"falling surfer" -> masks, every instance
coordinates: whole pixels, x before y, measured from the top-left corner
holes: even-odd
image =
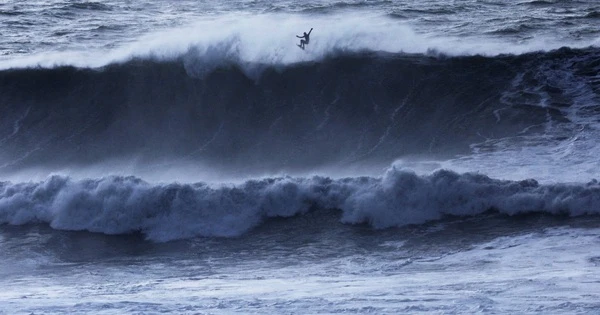
[[[312,27],[308,33],[304,32],[303,35],[304,36],[300,36],[296,35],[296,37],[301,38],[300,44],[296,45],[299,47],[304,50],[305,49],[305,45],[309,44],[310,37],[310,33],[311,33],[313,29]]]

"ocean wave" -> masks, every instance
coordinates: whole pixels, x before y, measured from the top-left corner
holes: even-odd
[[[587,13],[584,17],[584,18],[595,19],[596,19],[600,18],[600,12],[598,11],[591,11]]]
[[[142,233],[150,240],[159,242],[196,237],[226,237],[239,236],[260,225],[268,223],[268,218],[297,216],[311,211],[340,210],[341,222],[348,224],[369,223],[373,228],[381,229],[413,224],[420,224],[448,216],[474,216],[490,211],[511,215],[534,213],[560,214],[574,216],[600,214],[600,185],[594,180],[586,184],[562,184],[542,185],[532,179],[520,181],[496,180],[480,174],[460,174],[442,169],[429,175],[420,176],[410,171],[392,167],[381,177],[360,177],[337,179],[316,176],[308,178],[282,177],[248,181],[238,185],[213,186],[202,183],[153,185],[134,177],[108,177],[96,179],[76,180],[60,176],[53,176],[44,181],[35,183],[17,183],[1,182],[0,187],[0,223],[16,225],[39,223],[49,224],[52,228],[64,230],[80,230],[110,234]]]
[[[67,9],[92,10],[90,11],[108,11],[112,10],[112,6],[108,5],[98,2],[93,2],[89,1],[91,2],[78,2],[72,3],[65,7]]]
[[[47,69],[16,69],[0,71],[0,101],[4,107],[0,119],[0,169],[3,173],[32,167],[56,169],[83,167],[110,160],[135,162],[146,167],[162,168],[166,165],[196,164],[201,163],[226,169],[288,172],[334,164],[345,167],[353,163],[376,162],[383,167],[399,157],[410,155],[449,156],[469,153],[473,144],[486,140],[489,145],[498,139],[540,135],[549,142],[574,137],[583,126],[593,127],[596,121],[598,83],[596,76],[598,49],[565,50],[493,57],[472,56],[468,57],[431,56],[416,54],[341,53],[318,62],[308,62],[280,67],[256,64],[251,72],[235,63],[220,63],[189,55],[170,62],[140,59],[96,69],[66,67]],[[498,146],[477,149],[490,151]]]

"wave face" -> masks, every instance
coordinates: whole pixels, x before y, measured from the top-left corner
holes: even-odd
[[[142,58],[98,68],[63,67],[0,70],[0,171],[3,176],[40,168],[50,173],[73,169],[92,169],[99,164],[108,164],[108,174],[139,174],[122,167],[133,164],[147,174],[177,167],[193,173],[191,166],[200,165],[220,175],[232,173],[240,178],[282,172],[301,174],[293,177],[274,177],[244,181],[236,185],[194,184],[153,184],[132,176],[90,176],[86,179],[57,175],[35,182],[0,182],[0,224],[45,223],[56,229],[81,230],[111,234],[141,233],[151,240],[159,242],[200,236],[211,237],[237,236],[263,224],[269,218],[338,211],[344,224],[369,224],[377,229],[420,223],[452,216],[470,216],[492,211],[510,215],[533,212],[571,215],[598,214],[600,189],[595,179],[588,183],[561,184],[560,174],[546,184],[533,180],[500,180],[470,172],[479,166],[500,168],[512,163],[522,169],[530,162],[557,171],[543,156],[547,151],[564,165],[586,165],[586,177],[594,174],[599,148],[595,140],[598,133],[600,50],[592,47],[489,57],[364,52],[360,53],[335,52],[320,60],[284,65],[249,63],[231,58],[210,59],[193,47],[185,54],[171,60]],[[340,180],[323,176],[328,167],[360,169],[371,166],[379,170],[401,157],[415,156],[453,160],[458,154],[467,171],[439,170],[424,176],[394,165],[382,177],[353,174]],[[175,174],[165,182],[179,180]],[[321,176],[305,177],[317,171]],[[205,175],[199,172],[194,182]]]
[[[449,156],[471,152],[470,145],[483,139],[498,139],[516,135],[547,134],[549,126],[566,126],[556,138],[565,137],[583,123],[596,121],[598,82],[598,48],[575,50],[565,48],[557,51],[490,57],[473,56],[455,57],[377,53],[333,54],[323,60],[282,66],[207,62],[192,51],[173,61],[138,59],[97,69],[67,67],[4,70],[0,72],[0,102],[3,108],[0,117],[0,171],[9,172],[33,167],[62,168],[91,165],[109,160],[135,160],[140,164],[161,166],[174,164],[199,163],[225,169],[284,170],[304,170],[331,164],[342,165],[377,163],[388,164],[398,157],[415,154]]]
[[[382,178],[363,177],[334,180],[326,177],[298,178],[287,177],[248,181],[238,186],[212,187],[202,183],[186,184],[152,185],[133,177],[114,177],[76,181],[60,176],[54,176],[42,182],[23,184],[0,183],[0,224],[48,223],[52,228],[68,230],[83,230],[113,234],[141,232],[150,240],[159,242],[199,236],[237,236],[259,225],[267,218],[286,217],[330,209],[341,209],[341,221],[350,224],[368,223],[377,228],[383,228],[422,223],[448,216],[471,216],[492,210],[511,215],[536,212],[571,215],[600,214],[600,186],[596,180],[584,185],[540,185],[535,180],[517,181],[501,181],[477,174],[459,174],[449,171],[439,171],[427,176],[419,176],[415,173],[391,167]]]

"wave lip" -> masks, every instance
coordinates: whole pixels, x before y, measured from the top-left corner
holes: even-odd
[[[180,27],[162,30],[135,38],[118,38],[116,44],[113,33],[98,43],[105,43],[98,47],[117,47],[108,49],[91,49],[79,50],[68,48],[0,59],[0,69],[42,67],[49,68],[68,66],[98,68],[114,63],[126,62],[136,58],[172,61],[192,52],[198,57],[213,60],[225,56],[227,60],[234,60],[244,63],[275,65],[287,65],[300,62],[317,61],[340,52],[360,52],[413,53],[426,54],[433,51],[453,56],[520,54],[529,52],[553,50],[562,47],[582,48],[598,43],[587,40],[558,40],[552,37],[536,36],[530,40],[515,40],[499,37],[477,38],[464,37],[450,37],[446,34],[426,34],[415,31],[412,26],[395,18],[393,14],[344,12],[338,14],[309,16],[298,14],[264,14],[254,15],[235,13],[204,17],[193,23]],[[509,25],[487,33],[505,35],[528,31],[532,27],[520,25]],[[305,50],[298,49],[296,35],[314,27],[309,47]],[[72,4],[79,9],[109,11],[111,7],[96,2]],[[90,31],[96,32],[99,25],[94,24]],[[98,33],[85,35],[94,37]]]
[[[241,235],[272,217],[288,217],[326,209],[340,209],[342,223],[352,224],[367,223],[377,229],[424,223],[448,216],[472,216],[491,211],[512,215],[535,212],[576,216],[588,214],[600,214],[600,185],[594,180],[587,184],[563,184],[541,185],[534,180],[514,181],[496,180],[480,174],[459,174],[445,169],[422,177],[410,171],[391,167],[381,178],[361,177],[338,179],[317,176],[309,178],[282,177],[248,181],[240,185],[212,186],[203,183],[153,185],[134,177],[110,177],[77,181],[61,176],[53,176],[42,182],[14,184],[6,182],[0,183],[0,223],[17,225],[43,222],[60,230],[81,230],[111,234],[143,233],[149,240],[161,242],[194,237],[229,237]]]

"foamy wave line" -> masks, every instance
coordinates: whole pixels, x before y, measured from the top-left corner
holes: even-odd
[[[212,186],[202,183],[153,185],[133,177],[111,177],[76,181],[64,176],[53,176],[44,181],[35,183],[0,183],[0,223],[18,225],[42,222],[61,230],[83,230],[108,234],[143,233],[148,239],[159,242],[200,236],[213,237],[227,237],[240,235],[261,224],[266,218],[295,216],[312,210],[327,209],[341,209],[341,222],[350,224],[369,223],[376,229],[422,223],[441,218],[445,215],[472,216],[491,210],[511,215],[536,212],[573,215],[600,214],[600,185],[595,180],[587,184],[563,184],[541,185],[534,180],[512,181],[492,179],[484,175],[470,173],[460,174],[444,169],[425,176],[419,176],[413,172],[392,167],[381,178],[365,177],[334,179],[323,177],[300,178],[284,177],[248,181],[240,185]]]
[[[37,54],[0,60],[0,69],[14,68],[71,66],[96,68],[114,63],[125,62],[135,58],[166,60],[192,56],[206,64],[234,62],[244,66],[251,64],[282,65],[318,60],[336,53],[369,51],[395,53],[425,54],[433,52],[454,56],[459,55],[481,55],[518,54],[535,51],[548,51],[564,46],[580,48],[598,44],[598,40],[593,43],[563,42],[555,39],[538,37],[527,42],[516,43],[492,38],[455,38],[433,34],[419,34],[404,22],[376,13],[345,13],[333,15],[255,14],[251,15],[229,14],[206,17],[190,25],[151,33],[114,49],[94,51],[48,51]],[[309,46],[304,51],[295,46],[299,42],[295,35],[314,27]]]

